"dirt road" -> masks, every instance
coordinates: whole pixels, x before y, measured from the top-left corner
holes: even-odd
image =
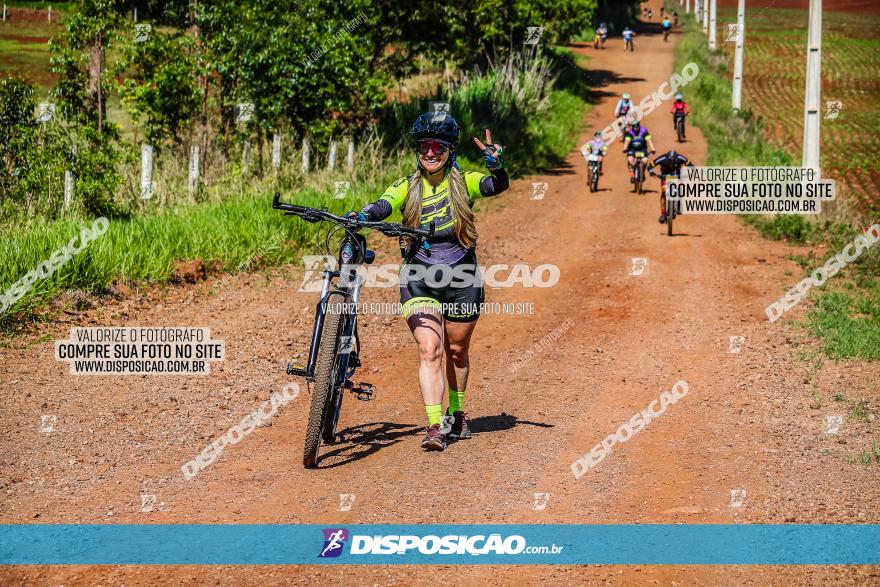
[[[340,425],[347,439],[328,452],[318,470],[303,470],[300,463],[307,412],[306,392],[190,482],[183,479],[180,466],[288,382],[283,367],[292,355],[306,352],[315,294],[300,293],[301,267],[288,267],[271,275],[238,275],[212,296],[209,285],[147,292],[44,329],[52,340],[64,338],[70,325],[208,326],[226,345],[228,358],[207,377],[73,377],[54,359],[53,343],[39,338],[0,351],[2,407],[2,520],[17,523],[521,523],[880,522],[877,471],[846,462],[843,456],[868,434],[870,423],[848,422],[838,437],[822,434],[822,417],[838,409],[828,397],[838,391],[877,398],[878,365],[841,363],[812,374],[793,358],[796,351],[813,348],[785,323],[769,324],[762,310],[800,275],[784,246],[760,239],[731,216],[680,217],[673,239],[659,223],[657,181],[646,195],[631,194],[620,149],[612,146],[598,194],[588,194],[584,160],[574,151],[566,164],[544,176],[517,181],[501,199],[479,203],[480,263],[556,263],[562,278],[554,287],[487,290],[488,301],[534,303],[534,316],[496,315],[482,317],[475,335],[467,405],[477,436],[442,453],[423,453],[417,446],[425,422],[416,380],[417,352],[401,319],[374,315],[364,321],[364,378],[379,388],[375,402],[346,401]],[[0,570],[2,582],[36,584],[263,584],[267,582],[380,584],[541,583],[680,584],[857,583],[880,582],[877,568],[634,567],[364,567],[312,567],[19,567]],[[672,73],[672,47],[657,34],[641,34],[634,53],[623,53],[620,39],[612,39],[604,52],[575,48],[589,57],[598,102],[585,120],[581,142],[610,122],[615,99],[626,90],[638,101]],[[577,481],[570,464],[680,379],[688,382],[689,395]],[[645,120],[660,153],[671,147],[674,136],[667,105]],[[568,318],[575,324],[513,374],[507,367]],[[698,162],[705,160],[706,144],[694,127],[681,150]],[[395,290],[369,289],[364,302],[395,301]],[[648,259],[646,275],[630,275],[633,257]],[[543,200],[532,200],[532,181],[549,184]],[[57,415],[52,432],[39,432],[41,415]],[[729,353],[729,336],[745,336],[741,353]],[[157,496],[154,511],[140,512],[143,494]],[[340,494],[355,495],[351,511],[339,512]],[[746,490],[742,505],[731,508],[731,490]],[[535,510],[535,493],[549,493],[547,507]],[[826,399],[816,408],[813,392]],[[390,251],[379,262],[395,262]]]

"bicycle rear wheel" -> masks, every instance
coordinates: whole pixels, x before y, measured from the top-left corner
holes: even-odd
[[[683,119],[679,117],[676,121],[676,125],[677,137],[679,143],[684,143],[684,123]]]
[[[338,387],[336,380],[339,351],[342,312],[328,301],[318,352],[314,388],[311,398],[311,403],[305,439],[303,458],[304,467],[309,468],[316,467],[324,428],[333,423],[337,417],[336,410],[335,394],[343,392]]]

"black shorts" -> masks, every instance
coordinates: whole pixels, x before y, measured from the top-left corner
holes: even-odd
[[[400,290],[402,313],[406,318],[415,313],[418,307],[431,307],[442,312],[445,319],[451,322],[472,322],[478,320],[480,307],[484,300],[484,290],[481,277],[478,270],[474,251],[472,248],[462,259],[451,265],[430,265],[417,260],[401,268],[401,283]],[[462,282],[462,277],[468,282],[463,285],[455,285]],[[425,277],[411,274],[416,270]]]

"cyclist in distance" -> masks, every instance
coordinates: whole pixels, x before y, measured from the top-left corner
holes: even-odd
[[[659,175],[661,182],[661,188],[660,199],[661,213],[659,221],[663,225],[667,220],[667,211],[665,205],[666,200],[664,196],[668,177],[680,178],[680,170],[684,166],[694,167],[693,163],[684,155],[676,152],[675,150],[671,150],[653,159],[648,165],[647,170],[650,175],[656,175],[653,169],[659,165],[660,171]]]
[[[430,112],[417,117],[408,134],[417,155],[417,168],[413,174],[395,181],[378,200],[367,205],[358,213],[348,213],[369,221],[383,220],[398,212],[406,225],[428,229],[431,221],[435,222],[435,234],[425,248],[420,248],[400,271],[401,311],[419,348],[419,382],[428,422],[421,446],[427,450],[445,450],[447,438],[454,440],[470,438],[472,434],[464,410],[464,400],[469,374],[469,347],[484,296],[475,253],[478,238],[472,206],[477,199],[498,195],[509,187],[509,177],[502,165],[500,144],[493,144],[489,128],[485,132],[486,144],[474,137],[474,143],[484,154],[488,173],[461,170],[456,163],[456,149],[460,140],[461,130],[454,118],[444,112]],[[447,388],[441,367],[444,351],[446,355],[446,379],[448,383],[449,405],[445,418],[442,411],[443,395]],[[455,279],[451,283],[442,276],[455,272]],[[420,275],[413,275],[417,265]],[[461,274],[467,279],[462,286]]]
[[[670,21],[668,15],[662,19],[661,26],[663,34],[664,42],[668,42],[668,38],[672,25],[671,21]]]
[[[596,30],[596,35],[594,41],[594,48],[600,48],[604,49],[605,40],[607,39],[608,30],[604,22],[601,22]]]
[[[683,96],[680,92],[675,95],[675,100],[670,111],[673,115],[674,130],[679,119],[681,120],[682,128],[682,137],[685,138],[685,132],[684,119],[690,113],[688,104],[684,100]]]
[[[629,93],[624,93],[618,102],[615,108],[614,116],[619,119],[626,116],[629,111],[634,107]],[[624,122],[626,121],[620,121],[624,131],[620,142],[625,142],[625,134],[629,129],[629,125]]]
[[[629,167],[631,184],[634,180],[634,168],[636,161],[635,153],[645,153],[646,147],[652,154],[656,152],[648,129],[640,124],[640,121],[637,120],[632,123],[631,129],[625,135],[624,151],[627,155],[627,160]]]
[[[634,47],[633,38],[636,33],[628,26],[622,31],[622,35],[625,42],[625,51],[627,50],[634,51]]]
[[[594,155],[598,157],[598,166],[599,176],[604,175],[603,168],[603,159],[606,154],[607,156],[607,146],[601,137],[603,132],[597,131],[592,139],[581,148],[582,154],[589,164],[589,156]]]

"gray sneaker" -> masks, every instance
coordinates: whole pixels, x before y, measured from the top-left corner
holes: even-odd
[[[421,443],[421,447],[426,450],[433,451],[443,451],[446,447],[445,434],[442,432],[440,424],[435,424],[426,428],[426,435]]]
[[[446,438],[451,433],[454,422],[454,416],[446,414],[442,418],[441,428],[441,432]]]
[[[450,416],[444,417],[444,425],[449,418],[449,431],[447,434],[450,439],[455,440],[467,439],[472,438],[473,435],[469,428],[466,414],[462,411],[456,411]]]

